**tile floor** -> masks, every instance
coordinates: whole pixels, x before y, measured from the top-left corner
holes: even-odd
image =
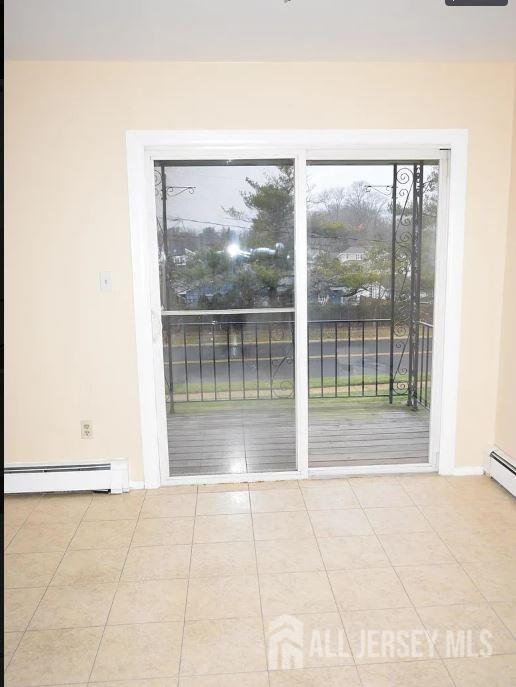
[[[90,684],[99,687],[500,687],[516,686],[516,505],[514,499],[486,477],[445,478],[432,475],[402,476],[171,488],[120,495],[90,494],[15,496],[5,498],[5,677],[8,687],[29,687]],[[302,668],[276,669],[268,641],[269,623],[287,614],[303,624],[305,637],[324,637],[324,647],[303,643]],[[422,640],[419,652],[364,650],[363,639],[369,631],[416,635]],[[468,657],[449,657],[445,631],[471,631]],[[480,630],[488,630],[493,656],[478,658]]]

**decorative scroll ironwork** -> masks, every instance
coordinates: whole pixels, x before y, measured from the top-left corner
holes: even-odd
[[[272,360],[272,380],[271,387],[274,397],[279,398],[293,398],[295,386],[295,374],[294,361],[295,357],[294,348],[294,342],[295,338],[293,322],[277,322],[271,330],[271,341],[287,341],[287,348],[282,357],[277,360]],[[282,380],[277,385],[277,379],[280,373],[286,367],[292,370],[288,377]]]
[[[154,175],[155,195],[162,200],[165,196],[169,198],[175,197],[184,193],[194,194],[197,186],[188,186],[166,185],[166,171],[164,176],[164,172],[156,167],[154,169]]]
[[[391,260],[391,331],[390,362],[390,388],[389,399],[391,403],[395,396],[405,396],[410,407],[417,410],[417,392],[419,329],[421,253],[423,192],[423,161],[409,166],[394,164],[392,192],[392,237]]]

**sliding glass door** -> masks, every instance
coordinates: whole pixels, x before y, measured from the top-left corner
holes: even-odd
[[[291,159],[265,160],[155,160],[155,184],[165,385],[169,457],[169,476],[231,474],[296,470],[295,415],[295,336],[294,280],[295,258],[294,193],[294,165]]]
[[[167,477],[262,474],[299,471],[302,476],[318,470],[393,465],[428,466],[434,341],[434,283],[440,168],[439,158],[353,160],[319,153],[312,159],[300,150],[295,157],[234,159],[158,159],[154,161],[157,236],[168,449]]]
[[[435,254],[439,168],[438,161],[343,161],[319,160],[308,163],[308,253],[309,467],[316,468],[428,463],[430,422]]]

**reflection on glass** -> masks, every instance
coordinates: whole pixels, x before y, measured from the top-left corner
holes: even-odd
[[[294,168],[291,160],[268,161],[157,161],[155,167],[156,203],[170,461],[170,474],[221,474],[295,469],[294,373]]]
[[[156,165],[157,215],[163,305],[169,310],[188,309],[270,308],[293,306],[294,256],[293,165],[285,161],[281,164],[257,164],[250,166],[236,163],[198,166],[194,163],[169,163]]]

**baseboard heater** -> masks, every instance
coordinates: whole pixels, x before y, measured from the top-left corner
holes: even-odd
[[[490,454],[490,476],[498,482],[516,498],[516,460],[506,454],[499,449],[495,449]]]
[[[58,464],[28,464],[6,465],[4,469],[4,493],[26,493],[104,490],[119,493],[129,490],[128,465],[126,460],[114,460],[106,462]]]

